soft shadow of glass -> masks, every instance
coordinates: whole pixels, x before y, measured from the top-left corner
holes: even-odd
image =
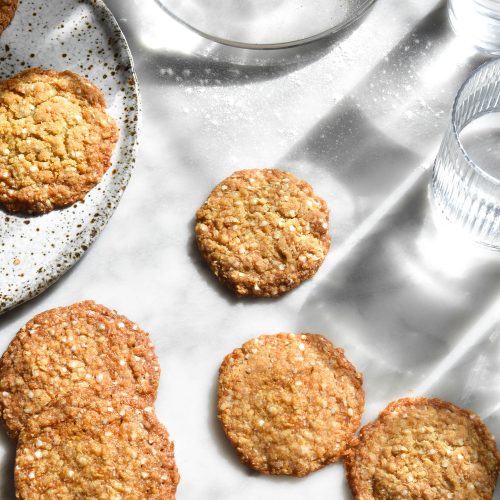
[[[425,384],[428,374],[459,344],[468,328],[473,326],[500,292],[500,262],[497,254],[460,241],[450,241],[435,224],[427,197],[428,175],[423,175],[407,195],[376,223],[371,232],[335,264],[328,275],[309,298],[301,310],[298,331],[306,329],[327,333],[333,342],[347,349],[348,355],[364,374],[368,404],[382,400],[387,401],[423,388],[432,389]]]
[[[436,150],[448,120],[449,111],[456,91],[467,74],[485,59],[475,52],[464,52],[448,24],[446,5],[442,4],[427,16],[345,96],[278,162],[278,166],[307,165],[318,175],[326,173],[322,182],[326,185],[330,181],[331,199],[343,200],[345,192],[353,206],[348,211],[349,220],[342,219],[346,211],[339,201],[334,209],[335,240],[339,241],[370,214],[395,189]]]
[[[498,361],[500,357],[500,319],[497,325],[490,329],[486,329],[480,339],[470,339],[472,346],[468,349],[462,349],[460,358],[440,380],[431,380],[429,384],[433,395],[452,401],[463,407],[471,409],[482,417],[490,430],[495,436],[500,437],[500,374],[498,370]]]
[[[277,78],[309,65],[329,52],[330,48],[354,32],[361,22],[363,17],[340,32],[301,46],[275,50],[256,50],[231,47],[208,40],[194,32],[174,19],[158,5],[155,0],[141,1],[140,7],[136,2],[123,2],[115,0],[109,0],[107,4],[117,18],[134,53],[140,53],[144,56],[138,60],[138,70],[148,78],[156,78],[164,84],[178,85],[178,83],[211,86],[236,85]],[[156,73],[145,69],[151,66],[161,69]],[[133,30],[129,24],[129,19],[133,19]]]
[[[322,190],[336,203],[331,205],[334,233],[334,245],[352,231],[352,228],[363,221],[373,209],[382,203],[388,192],[405,179],[409,171],[421,163],[422,157],[405,146],[393,140],[389,135],[378,129],[375,124],[359,106],[354,98],[345,97],[328,116],[324,119],[291,151],[279,161],[278,166],[288,170],[292,164],[311,171],[310,177],[321,175]]]
[[[484,307],[498,292],[499,269],[486,258],[469,259],[448,243],[435,228],[427,200],[428,174],[423,174],[427,159],[436,149],[440,139],[439,129],[445,126],[450,105],[461,80],[481,60],[477,54],[461,55],[447,22],[445,6],[441,6],[434,11],[358,84],[351,94],[340,101],[319,124],[279,162],[284,165],[292,163],[305,164],[322,176],[322,185],[336,205],[332,204],[334,237],[332,254],[324,265],[333,267],[328,278],[319,284],[301,311],[298,331],[328,332],[334,342],[346,348],[350,357],[365,374],[368,405],[380,399],[386,401],[407,393],[424,380],[428,369],[439,362],[464,333],[460,330],[479,316]],[[445,71],[438,73],[436,64],[447,62]],[[398,193],[402,186],[413,186],[409,192]],[[357,229],[364,225],[362,235]],[[346,210],[346,200],[352,205]],[[463,276],[454,275],[461,270]]]

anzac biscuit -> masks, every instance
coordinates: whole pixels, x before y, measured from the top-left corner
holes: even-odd
[[[282,334],[264,335],[250,341],[226,356],[220,369],[218,399],[218,415],[228,437],[237,450],[244,463],[265,474],[303,476],[337,460],[344,455],[360,423],[364,405],[364,393],[362,387],[362,377],[345,357],[342,349],[336,348],[323,336],[312,334]]]
[[[498,457],[495,440],[478,416],[447,402],[436,399],[419,398],[413,399],[408,398],[392,402],[380,415],[378,419],[361,430],[359,444],[346,456],[347,477],[355,498],[361,500],[391,500],[414,499],[437,500],[449,499],[462,500],[492,500],[498,471]]]
[[[68,71],[60,72],[31,68],[10,79],[0,82],[0,202],[7,211],[40,214],[82,200],[88,191],[96,185],[110,166],[112,153],[118,138],[118,130],[115,122],[106,112],[106,104],[102,92],[88,80]]]
[[[69,306],[53,309],[37,315],[20,330],[0,360],[0,407],[2,419],[10,435],[15,437],[30,418],[56,399],[77,389],[90,388],[98,393],[111,387],[151,403],[155,399],[160,373],[159,363],[148,334],[126,318],[107,308],[89,300]]]
[[[141,499],[156,500],[173,500],[179,478],[174,457],[174,447],[165,428],[158,422],[151,407],[142,409],[134,403],[120,397],[112,397],[108,399],[96,399],[91,392],[84,391],[67,396],[31,419],[21,433],[16,457],[15,478],[18,499],[25,500],[66,500],[88,498],[108,500],[112,499],[133,500]]]
[[[275,296],[290,290],[314,275],[322,263],[328,251],[330,243],[328,228],[329,213],[326,203],[314,193],[310,185],[289,173],[274,169],[256,169],[235,172],[217,186],[197,213],[196,234],[198,245],[203,256],[218,279],[227,285],[238,295]]]
[[[15,14],[18,4],[18,0],[0,0],[0,34],[2,33],[12,20]]]

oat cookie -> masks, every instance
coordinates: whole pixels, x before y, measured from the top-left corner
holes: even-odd
[[[362,387],[362,377],[345,357],[342,349],[336,348],[324,337],[316,334],[291,334],[282,333],[275,335],[266,335],[253,339],[224,358],[219,375],[218,416],[228,437],[235,447],[244,463],[265,474],[304,476],[330,463],[334,462],[344,455],[360,423],[364,405],[364,393]]]
[[[2,419],[10,435],[15,437],[30,418],[56,399],[78,389],[89,388],[98,393],[111,387],[151,403],[155,399],[160,373],[159,363],[148,334],[126,318],[107,308],[89,300],[69,306],[53,309],[37,315],[19,331],[0,360],[0,407]]]
[[[115,122],[106,112],[106,104],[102,92],[88,80],[69,71],[60,72],[31,68],[8,80],[0,81],[0,202],[7,211],[34,214],[45,213],[83,199],[87,192],[97,184],[110,166],[112,153],[118,138],[118,130]]]
[[[6,27],[10,24],[15,14],[18,4],[18,0],[0,0],[0,35],[4,31]]]
[[[310,185],[287,172],[274,169],[239,170],[223,181],[213,190],[208,199],[197,212],[195,231],[198,245],[203,256],[218,279],[227,285],[238,295],[275,296],[291,290],[314,275],[322,263],[329,249],[330,241],[328,226],[329,215],[326,203],[314,193]]]
[[[358,446],[352,450],[346,458],[347,477],[355,498],[361,500],[391,500],[414,499],[437,500],[449,499],[460,500],[492,500],[499,464],[495,441],[493,437],[477,415],[442,400],[422,398],[406,398],[391,403],[374,422],[362,428]]]
[[[119,397],[107,399],[95,399],[91,392],[77,392],[62,399],[32,419],[21,433],[16,457],[15,478],[18,500],[66,500],[87,498],[107,500],[113,499],[130,500],[144,499],[173,500],[179,479],[174,457],[174,447],[165,428],[158,422],[151,407],[142,409],[134,403]]]

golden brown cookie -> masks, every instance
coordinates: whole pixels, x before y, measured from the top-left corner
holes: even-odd
[[[239,170],[223,181],[213,190],[208,199],[197,212],[195,231],[198,245],[203,256],[218,279],[227,285],[238,295],[275,296],[291,290],[314,275],[322,263],[328,251],[330,243],[328,228],[329,213],[326,203],[314,193],[310,185],[287,172],[274,169]]]
[[[18,4],[18,0],[0,0],[0,35],[4,31],[6,27],[10,24],[15,14]]]
[[[362,377],[345,357],[342,349],[336,348],[323,336],[312,334],[282,334],[261,336],[250,341],[226,356],[220,368],[218,398],[218,416],[228,437],[237,450],[244,463],[265,474],[304,476],[330,463],[334,462],[344,455],[360,423],[364,405],[364,393],[362,387]]]
[[[117,124],[106,112],[106,103],[100,90],[88,80],[68,71],[60,72],[31,68],[8,80],[0,81],[0,202],[7,211],[40,214],[82,200],[88,191],[96,185],[110,166],[112,153],[118,138]]]
[[[18,500],[70,500],[74,499],[173,500],[179,479],[174,457],[174,447],[165,428],[158,421],[151,407],[142,408],[124,398],[95,399],[91,392],[78,392],[66,397],[32,419],[21,433],[16,457],[15,478]]]
[[[148,334],[126,318],[107,308],[89,300],[69,306],[53,309],[37,315],[19,331],[0,360],[0,404],[1,416],[9,434],[15,437],[31,417],[59,398],[78,389],[89,388],[99,393],[110,388],[140,398],[149,403],[155,399],[160,375],[159,363]]]
[[[437,500],[449,499],[460,500],[492,500],[499,464],[494,438],[477,415],[442,400],[423,398],[405,398],[391,403],[374,422],[362,428],[358,445],[346,456],[347,477],[355,498],[359,500],[391,500],[414,499]]]

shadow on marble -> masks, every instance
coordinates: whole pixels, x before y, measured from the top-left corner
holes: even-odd
[[[213,86],[242,85],[276,79],[304,68],[327,55],[333,46],[338,43],[349,34],[347,32],[309,44],[305,48],[297,49],[290,48],[288,55],[281,54],[275,57],[274,61],[265,65],[255,65],[254,54],[246,54],[248,62],[243,65],[214,59],[209,56],[188,55],[184,54],[181,55],[166,51],[162,52],[154,52],[150,51],[141,66],[137,66],[140,72],[150,78],[155,78],[164,85],[188,85]],[[146,70],[145,65],[152,65],[159,69],[155,73]],[[216,45],[219,52],[230,48],[209,42],[213,45]],[[241,56],[245,56],[244,49],[236,49],[242,51]]]
[[[16,498],[15,492],[14,469],[15,465],[16,445],[15,441],[9,438],[3,428],[0,431],[0,445],[3,450],[5,450],[4,456],[0,464],[0,477],[2,478],[0,482],[0,498],[3,500],[15,500]]]
[[[416,168],[420,166],[429,153],[438,147],[456,91],[467,74],[484,61],[484,56],[474,53],[465,55],[455,49],[449,54],[456,40],[448,22],[446,6],[440,5],[417,25],[349,94],[345,96],[278,162],[278,166],[294,164],[309,165],[311,169],[329,171],[334,185],[350,193],[356,204],[354,210],[361,218],[375,207]],[[438,70],[434,67],[442,59],[446,59],[450,70],[439,76],[444,81],[438,81]],[[436,98],[435,85],[441,86],[441,91]]]
[[[462,349],[463,354],[459,362],[452,366],[447,375],[440,380],[438,384],[432,386],[432,392],[435,396],[452,401],[460,406],[470,409],[481,416],[492,433],[498,437],[500,436],[500,374],[498,370],[498,361],[500,357],[500,319],[496,326],[485,330],[485,334],[478,339],[471,338],[471,346],[467,349]]]
[[[346,349],[347,355],[365,376],[365,391],[371,401],[382,400],[389,401],[413,390],[426,392],[431,386],[429,376],[435,369],[462,340],[500,294],[500,260],[498,255],[473,245],[469,247],[461,240],[448,239],[443,227],[436,226],[427,196],[429,176],[425,173],[408,193],[381,218],[367,235],[337,262],[308,298],[298,316],[297,332],[309,328],[325,334],[336,344]],[[475,340],[479,342],[488,332],[480,332]]]
[[[199,85],[210,86],[243,85],[255,82],[275,79],[305,67],[328,54],[332,47],[353,33],[363,21],[364,16],[343,30],[307,44],[291,48],[274,50],[257,50],[236,48],[211,41],[193,32],[173,19],[161,7],[157,6],[157,15],[151,16],[142,23],[141,29],[157,29],[161,25],[174,27],[179,33],[180,39],[183,35],[191,42],[195,40],[195,49],[190,53],[182,53],[173,49],[166,42],[164,47],[159,46],[149,47],[141,38],[141,31],[129,29],[127,19],[138,15],[132,2],[123,2],[116,0],[108,0],[107,5],[115,14],[133,52],[140,52],[144,54],[137,68],[140,73],[150,79],[156,79],[164,85]],[[159,70],[154,73],[146,67],[154,66]]]
[[[278,163],[278,167],[286,169],[298,164],[305,171],[311,170],[310,178],[313,179],[321,173],[322,179],[317,181],[327,196],[331,212],[333,231],[337,231],[339,222],[345,226],[341,234],[333,234],[333,252],[338,241],[342,240],[344,232],[350,234],[353,226],[359,223],[384,200],[391,188],[404,180],[410,171],[422,161],[422,157],[406,146],[399,143],[381,131],[351,97],[346,97],[337,105],[332,113],[322,121],[284,157]]]

